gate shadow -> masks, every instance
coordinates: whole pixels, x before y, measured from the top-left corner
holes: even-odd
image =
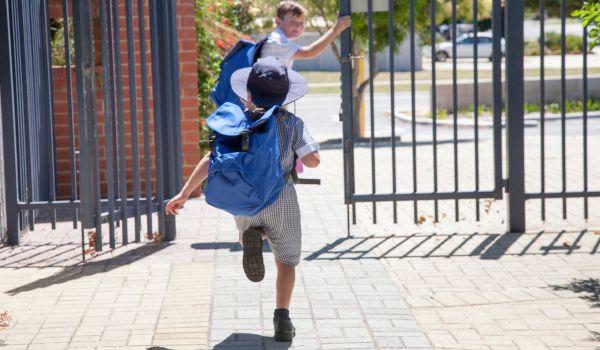
[[[222,350],[245,349],[275,349],[280,350],[289,349],[291,342],[277,342],[271,337],[267,337],[255,334],[245,333],[232,333],[224,340],[212,347],[213,350]]]
[[[101,253],[97,260],[93,260],[83,263],[79,262],[78,264],[66,267],[61,271],[53,275],[37,280],[7,291],[5,293],[11,295],[15,295],[24,292],[31,291],[36,289],[64,283],[81,278],[95,275],[95,274],[108,272],[112,270],[145,258],[169,247],[174,243],[162,242],[159,243],[153,243],[145,244],[124,252],[120,255],[109,257],[110,251]],[[6,268],[11,266],[2,266]],[[118,251],[118,249],[112,252]]]
[[[405,235],[396,235],[378,236],[374,235],[362,237],[355,236],[340,238],[318,250],[310,253],[304,260],[335,260],[346,259],[350,260],[369,259],[439,258],[464,257],[478,257],[484,260],[495,260],[507,256],[541,255],[560,254],[566,255],[575,254],[596,254],[600,245],[600,237],[586,229],[581,231],[561,231],[557,232],[541,231],[521,234],[511,233],[416,233]]]

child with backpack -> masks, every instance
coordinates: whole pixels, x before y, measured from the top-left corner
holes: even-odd
[[[239,239],[243,246],[243,266],[246,276],[253,282],[262,281],[265,272],[262,251],[262,239],[266,238],[274,255],[277,269],[276,288],[276,307],[274,313],[274,340],[279,341],[291,341],[295,334],[295,329],[289,316],[289,307],[295,280],[295,266],[299,264],[301,249],[301,227],[299,206],[293,181],[290,174],[298,157],[306,167],[316,167],[320,164],[319,147],[306,128],[302,120],[282,107],[302,97],[307,91],[307,84],[300,74],[286,67],[284,63],[273,57],[261,58],[251,67],[239,69],[233,73],[230,80],[232,89],[245,103],[246,109],[241,116],[241,109],[232,103],[225,103],[206,121],[216,134],[211,152],[200,161],[180,192],[167,203],[165,210],[167,214],[176,215],[194,189],[208,177],[206,193],[208,203],[219,203],[219,207],[233,213],[245,213],[250,215],[235,214],[234,218],[239,232]],[[280,181],[282,186],[266,186],[275,188],[265,199],[249,206],[254,201],[248,198],[265,189],[264,183]],[[259,178],[257,183],[249,187],[244,181],[253,181],[251,174],[262,170],[272,178]],[[264,160],[265,154],[276,155],[279,169],[269,170],[268,159]],[[245,167],[256,167],[244,176]],[[232,196],[239,196],[238,200],[231,200]]]

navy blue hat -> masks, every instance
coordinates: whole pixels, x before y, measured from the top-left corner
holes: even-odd
[[[230,80],[233,91],[243,100],[248,100],[248,92],[250,92],[252,102],[258,107],[269,108],[275,105],[283,106],[292,102],[300,98],[306,94],[307,90],[307,84],[304,78],[298,73],[286,67],[284,63],[273,57],[267,57],[263,58],[259,58],[255,64],[251,67],[243,68],[238,70],[233,73]]]

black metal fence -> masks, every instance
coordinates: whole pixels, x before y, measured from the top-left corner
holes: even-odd
[[[137,0],[138,38],[134,36],[133,1],[101,0],[62,1],[65,71],[67,89],[70,180],[70,199],[57,199],[56,162],[56,133],[53,88],[49,0],[2,1],[0,8],[0,74],[5,171],[8,244],[19,244],[19,233],[28,226],[32,230],[41,214],[46,213],[55,229],[58,211],[66,212],[76,229],[80,220],[82,229],[95,228],[95,250],[102,250],[104,239],[102,225],[107,223],[110,248],[114,248],[117,241],[115,226],[121,227],[121,243],[126,244],[131,240],[140,241],[142,229],[150,235],[156,230],[167,240],[175,239],[175,219],[164,215],[163,202],[175,193],[181,185],[181,151],[179,131],[179,87],[175,1]],[[126,41],[129,106],[124,105],[121,42]],[[149,14],[150,41],[148,44],[144,17]],[[126,27],[126,39],[122,39],[120,27],[123,16]],[[128,232],[128,218],[134,219],[133,236]],[[98,95],[102,96],[102,113],[98,112]],[[151,68],[147,60],[148,45],[151,53]],[[125,15],[119,13],[119,6],[125,4]],[[138,86],[141,91],[141,104],[137,96]],[[126,143],[126,123],[130,137]],[[158,214],[153,224],[153,212]],[[136,71],[136,54],[139,67]]]
[[[588,113],[585,101],[581,117],[582,130],[574,135],[582,138],[583,156],[576,164],[583,167],[581,190],[569,190],[567,142],[574,137],[566,132],[567,79],[565,55],[567,5],[565,0],[561,1],[561,22],[560,107],[560,167],[550,169],[547,160],[545,101],[545,61],[544,16],[540,17],[539,106],[539,150],[541,163],[535,179],[531,177],[533,164],[525,164],[525,154],[537,146],[536,142],[525,142],[531,133],[526,132],[524,114],[525,99],[524,50],[524,0],[503,1],[493,0],[491,8],[491,29],[490,34],[479,32],[478,0],[472,2],[472,32],[466,41],[473,44],[468,50],[469,60],[461,59],[459,50],[465,50],[458,41],[457,0],[451,0],[450,43],[439,44],[436,1],[427,2],[430,46],[426,48],[430,57],[429,115],[419,119],[416,103],[418,96],[414,58],[419,45],[416,27],[417,20],[423,21],[423,13],[416,17],[417,3],[422,13],[425,2],[388,0],[386,9],[389,46],[394,47],[394,28],[405,30],[411,42],[412,67],[407,91],[399,92],[393,68],[390,73],[388,102],[381,106],[383,100],[375,95],[374,79],[369,79],[369,94],[365,96],[369,134],[359,134],[360,122],[353,101],[357,91],[353,75],[359,58],[351,31],[347,30],[341,36],[342,68],[345,199],[348,209],[349,222],[357,223],[357,203],[372,203],[369,215],[376,224],[378,220],[378,208],[384,207],[392,213],[394,224],[398,221],[398,203],[412,202],[411,214],[415,223],[420,222],[423,205],[433,210],[432,218],[436,222],[440,220],[440,204],[443,200],[457,222],[463,218],[461,203],[469,202],[468,207],[473,209],[475,220],[480,221],[482,207],[506,195],[508,232],[525,232],[526,200],[540,199],[542,220],[546,219],[545,199],[555,198],[562,199],[563,218],[567,218],[567,198],[580,198],[584,200],[585,220],[589,215],[588,197],[600,196],[598,190],[589,189]],[[377,74],[374,59],[374,17],[383,15],[374,11],[375,1],[368,0],[367,11],[363,16],[368,23],[369,40],[365,48],[369,67],[368,78],[374,78]],[[583,28],[583,68],[580,73],[583,95],[578,97],[588,102],[587,31]],[[462,128],[458,116],[466,95],[470,100],[470,128]],[[561,174],[562,188],[551,192],[545,185],[549,172]],[[437,104],[449,90],[451,121],[446,121]],[[399,104],[407,111],[403,119],[408,130],[402,136],[407,141],[398,142]],[[468,85],[456,75],[458,65],[472,67]],[[491,102],[486,119],[480,115],[481,99],[487,97],[491,94]],[[352,0],[341,0],[340,14],[352,14]],[[480,63],[484,43],[487,39],[492,52],[483,54],[491,63]],[[408,21],[402,22],[395,10],[403,5],[408,13]],[[375,132],[382,129],[382,124],[389,126],[389,138],[378,137]],[[480,79],[480,64],[490,65],[487,79]],[[419,127],[422,118],[429,119],[428,127]],[[540,13],[544,13],[545,0],[540,0]],[[525,185],[533,182],[542,184],[538,186]],[[392,63],[394,54],[392,49],[389,56]],[[440,65],[446,66],[445,72],[439,70]],[[436,62],[447,59],[451,62]],[[390,115],[387,120],[381,115]],[[444,72],[445,78],[438,78]]]

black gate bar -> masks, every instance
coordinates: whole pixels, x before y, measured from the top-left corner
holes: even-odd
[[[523,38],[524,4],[523,0],[506,0],[506,78],[506,107],[507,113],[506,120],[507,130],[510,140],[507,144],[508,178],[509,193],[507,197],[508,227],[508,232],[525,232],[525,226],[524,149],[524,105]]]

